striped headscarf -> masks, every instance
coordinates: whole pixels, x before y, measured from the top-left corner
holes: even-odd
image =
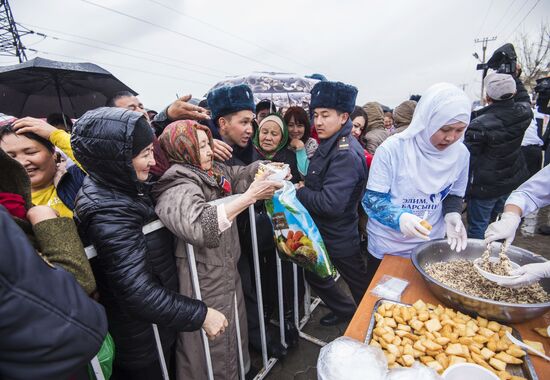
[[[185,165],[190,165],[196,170],[202,171],[210,177],[215,178],[217,184],[225,193],[231,193],[231,186],[228,180],[214,164],[210,170],[204,171],[201,167],[200,149],[197,132],[199,130],[204,131],[208,137],[211,149],[213,149],[213,141],[212,134],[209,128],[191,120],[178,120],[168,125],[164,130],[159,139],[161,147],[166,154],[171,164],[175,163]]]

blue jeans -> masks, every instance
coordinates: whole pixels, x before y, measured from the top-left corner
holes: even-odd
[[[509,194],[496,198],[484,199],[470,198],[467,204],[467,211],[468,233],[468,238],[484,239],[484,235],[487,228],[490,223],[495,220],[498,214],[502,213],[506,199],[508,198]]]

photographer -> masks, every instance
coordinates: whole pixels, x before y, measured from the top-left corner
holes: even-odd
[[[473,113],[470,125],[465,135],[465,143],[470,152],[470,166],[468,194],[468,237],[482,239],[489,223],[502,211],[506,200],[511,192],[530,177],[521,149],[523,137],[533,117],[528,93],[520,80],[521,68],[517,63],[514,49],[511,44],[507,44],[495,51],[487,66],[498,71],[487,74],[484,80],[487,93],[486,98],[487,106]]]

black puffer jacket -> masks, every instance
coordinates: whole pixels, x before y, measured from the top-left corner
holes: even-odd
[[[173,254],[173,237],[166,228],[144,236],[142,227],[157,218],[148,191],[148,185],[138,181],[132,165],[132,136],[135,124],[142,115],[136,112],[115,108],[101,108],[86,113],[74,126],[71,143],[75,156],[89,176],[85,180],[77,198],[75,216],[81,234],[95,246],[98,255],[93,266],[96,277],[101,302],[106,308],[111,332],[116,344],[115,364],[123,368],[132,369],[143,367],[158,359],[151,323],[157,323],[166,354],[176,337],[176,331],[193,331],[201,327],[206,315],[207,308],[202,302],[188,298],[177,293],[178,286],[175,260]]]
[[[470,152],[470,168],[468,192],[469,196],[482,199],[495,198],[508,194],[530,177],[521,149],[521,143],[525,132],[533,117],[528,95],[522,83],[516,79],[517,95],[512,99],[496,102],[474,113],[472,120],[466,132],[464,141]]]

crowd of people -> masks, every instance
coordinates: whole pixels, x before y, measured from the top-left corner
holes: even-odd
[[[49,115],[46,120],[28,117],[7,121],[0,128],[0,212],[2,329],[0,355],[0,378],[88,379],[87,365],[111,336],[115,349],[111,379],[162,379],[163,361],[175,379],[204,379],[207,372],[200,330],[208,336],[214,378],[235,380],[239,375],[239,343],[245,370],[250,377],[258,371],[251,364],[249,350],[261,351],[261,337],[265,333],[269,355],[282,359],[288,351],[270,327],[261,332],[256,292],[264,295],[264,314],[268,321],[278,307],[276,280],[276,248],[264,201],[271,199],[282,183],[257,174],[260,162],[287,163],[298,199],[308,211],[319,230],[333,265],[349,288],[351,298],[330,278],[322,278],[309,271],[301,272],[295,285],[290,262],[282,262],[286,341],[290,347],[299,341],[293,315],[293,289],[296,284],[302,297],[304,279],[330,311],[319,320],[326,327],[351,320],[385,254],[407,256],[422,241],[447,238],[450,248],[459,252],[467,248],[468,238],[512,240],[522,216],[548,203],[548,166],[543,169],[542,150],[549,144],[522,83],[520,66],[513,74],[491,73],[485,77],[487,106],[475,111],[464,91],[449,83],[434,84],[419,97],[404,101],[392,110],[375,101],[357,106],[357,89],[348,84],[323,80],[314,85],[308,110],[297,106],[279,107],[268,99],[255,104],[253,92],[245,84],[211,90],[201,106],[190,103],[190,95],[179,99],[160,112],[148,110],[131,92],[117,93],[104,107],[88,111],[74,122],[62,114]],[[255,287],[250,218],[255,218],[263,287]],[[550,273],[548,267],[524,269],[522,285]],[[526,189],[510,194],[532,176],[539,197],[525,199]],[[190,246],[193,250],[201,297],[197,297],[190,267]],[[98,255],[88,262],[84,246],[93,245]],[[157,326],[163,354],[160,358],[153,325]],[[165,228],[147,230],[147,226],[159,219]]]

